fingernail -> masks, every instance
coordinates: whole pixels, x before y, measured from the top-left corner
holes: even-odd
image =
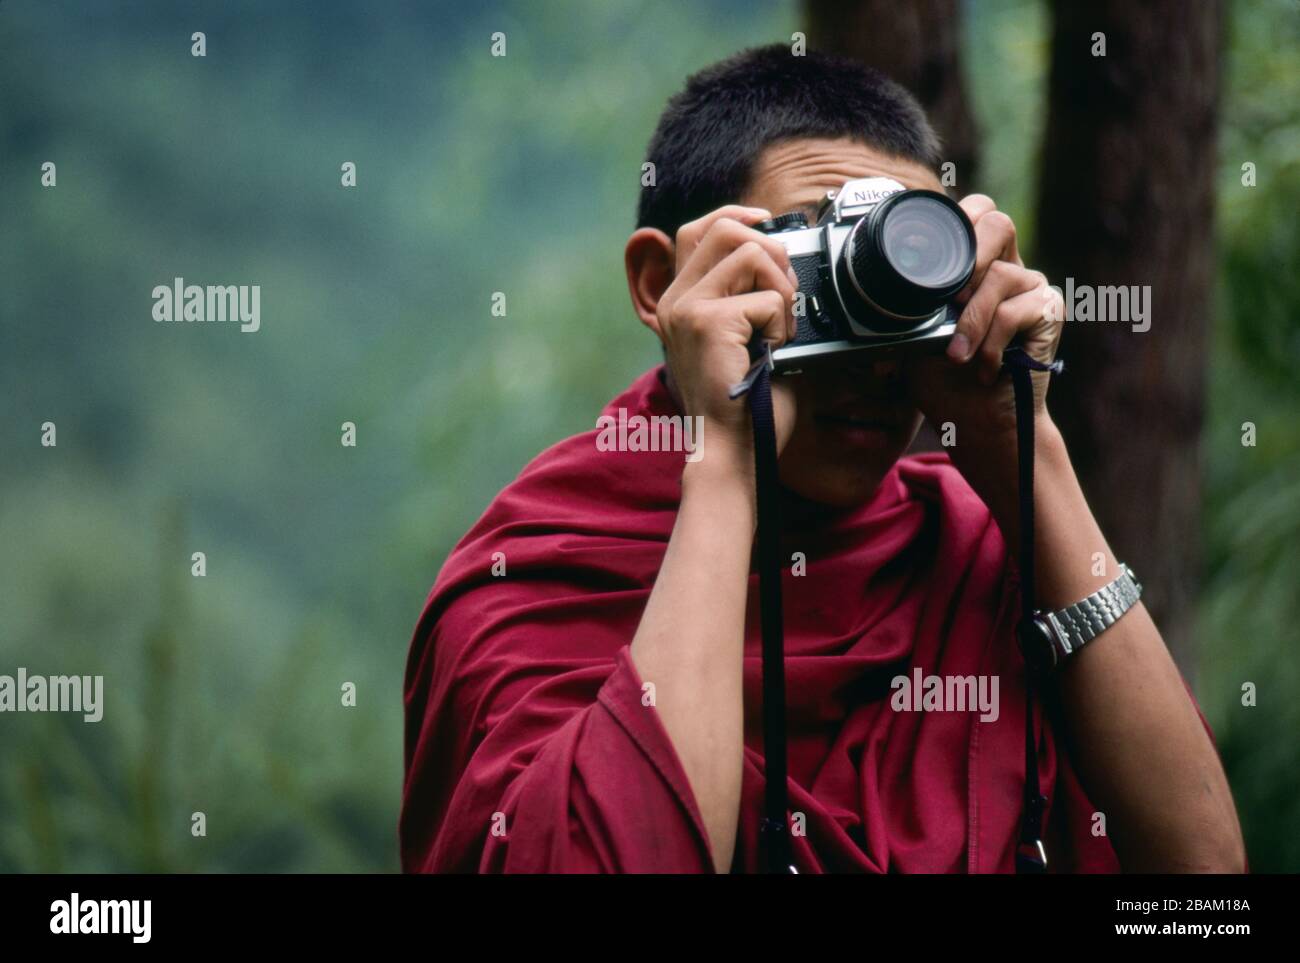
[[[955,361],[965,361],[970,351],[970,343],[968,338],[963,334],[958,333],[953,336],[949,344],[946,352],[949,358]]]
[[[797,289],[799,285],[799,280],[797,275],[792,266],[787,266],[787,275],[793,286]]]

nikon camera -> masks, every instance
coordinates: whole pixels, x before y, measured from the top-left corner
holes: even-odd
[[[891,354],[931,348],[942,350],[953,333],[959,312],[951,299],[967,285],[975,264],[974,228],[963,210],[945,194],[908,188],[890,178],[876,177],[850,180],[824,199],[813,227],[802,212],[785,213],[754,226],[786,247],[800,284],[795,306],[797,336],[771,353],[776,372],[785,372],[827,362],[857,360],[871,353]]]

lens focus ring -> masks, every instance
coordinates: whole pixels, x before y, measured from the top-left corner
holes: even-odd
[[[966,285],[973,271],[975,252],[974,232],[969,220],[958,205],[940,193],[919,190],[901,192],[885,199],[855,225],[844,252],[849,276],[858,293],[873,307],[896,318],[919,318],[931,315]]]

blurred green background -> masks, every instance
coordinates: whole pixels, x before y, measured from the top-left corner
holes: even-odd
[[[104,674],[107,706],[101,724],[51,713],[0,716],[0,871],[394,871],[401,775],[401,678],[411,630],[442,559],[500,488],[541,448],[593,425],[598,408],[659,356],[629,308],[620,251],[632,224],[643,150],[660,109],[688,72],[746,45],[787,40],[801,22],[796,4],[771,0],[305,4],[0,1],[0,654],[0,673]],[[1222,115],[1219,303],[1211,358],[1198,696],[1220,740],[1256,870],[1300,870],[1300,380],[1299,263],[1300,131],[1295,2],[1231,4]],[[1048,49],[1048,14],[1036,0],[972,0],[965,9],[966,66],[984,137],[984,186],[1029,234]],[[244,335],[231,325],[155,325],[150,291],[179,275],[196,284],[261,284],[262,330]],[[1241,157],[1257,162],[1259,187],[1238,190]],[[1258,708],[1240,706],[1242,681],[1262,687]],[[1258,424],[1258,447],[1240,446],[1241,421]],[[490,34],[505,31],[509,55],[489,57]],[[57,163],[57,188],[40,187],[42,162]],[[57,448],[38,444],[44,421],[57,423]],[[491,316],[491,292],[507,292],[507,317]],[[357,188],[339,186],[344,161],[357,164]],[[207,577],[190,576],[192,552],[207,553]],[[207,57],[190,56],[192,32],[206,32]],[[342,422],[357,424],[357,447],[340,446]],[[190,835],[194,811],[207,814],[207,838]],[[357,707],[341,706],[343,683],[357,684]]]

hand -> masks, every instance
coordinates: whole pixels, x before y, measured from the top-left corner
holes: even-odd
[[[779,346],[795,334],[793,306],[797,282],[783,245],[749,226],[772,216],[767,210],[728,205],[678,229],[675,244],[676,267],[674,279],[657,303],[653,327],[665,347],[667,362],[687,415],[704,417],[707,425],[704,460],[708,460],[710,447],[719,441],[752,463],[752,433],[746,399],[730,399],[727,389],[744,378],[751,365],[747,347],[756,333]],[[794,397],[791,388],[779,381],[772,383],[778,450],[784,447],[794,426]]]
[[[1003,502],[1006,491],[1015,492],[1017,466],[1014,397],[1010,377],[1000,373],[1002,351],[1015,340],[1036,360],[1053,361],[1063,325],[1063,308],[1060,293],[1051,288],[1042,273],[1025,268],[1017,249],[1015,225],[988,196],[975,194],[959,202],[974,224],[976,239],[976,264],[970,283],[956,298],[964,306],[945,356],[917,358],[908,363],[907,382],[913,402],[937,429],[950,421],[956,428],[956,444],[949,449],[953,462],[990,507]],[[1035,421],[1042,437],[1054,431],[1045,409],[1048,373],[1033,373]]]

